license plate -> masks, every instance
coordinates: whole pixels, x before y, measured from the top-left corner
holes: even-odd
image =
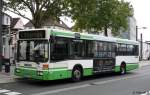
[[[24,75],[25,78],[30,78],[30,76],[28,75]]]
[[[25,67],[32,67],[32,65],[30,64],[24,64]]]
[[[30,73],[26,71],[25,73],[24,71],[24,77],[29,78],[30,77]]]

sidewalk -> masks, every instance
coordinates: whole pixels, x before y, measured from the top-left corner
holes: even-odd
[[[139,64],[140,67],[146,66],[150,65],[150,60],[146,61],[140,61]]]
[[[4,67],[2,71],[1,73],[0,71],[0,83],[4,83],[15,82],[15,79],[18,77],[14,75],[14,66],[11,66],[10,69],[10,73],[5,73]]]

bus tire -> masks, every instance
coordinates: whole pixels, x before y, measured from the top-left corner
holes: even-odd
[[[75,82],[81,81],[83,73],[82,75],[82,68],[78,66],[76,66],[73,68],[72,75],[72,81]]]
[[[123,62],[120,67],[120,74],[122,75],[126,74],[126,64]]]

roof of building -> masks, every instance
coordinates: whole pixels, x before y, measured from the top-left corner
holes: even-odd
[[[11,16],[6,13],[3,12],[3,15],[7,15],[8,17],[13,18]]]
[[[28,27],[33,27],[33,24],[29,21],[23,26]]]
[[[11,28],[13,28],[17,23],[20,19],[21,18],[12,18],[11,24]]]
[[[50,18],[44,22],[43,26],[56,26],[61,27],[67,29],[71,29],[62,21],[58,22],[60,21],[55,21]],[[33,25],[29,20],[29,22],[25,24],[25,27],[33,27]]]

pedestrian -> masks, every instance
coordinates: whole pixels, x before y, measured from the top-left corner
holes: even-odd
[[[10,62],[9,61],[5,61],[5,72],[8,73],[10,72]]]

